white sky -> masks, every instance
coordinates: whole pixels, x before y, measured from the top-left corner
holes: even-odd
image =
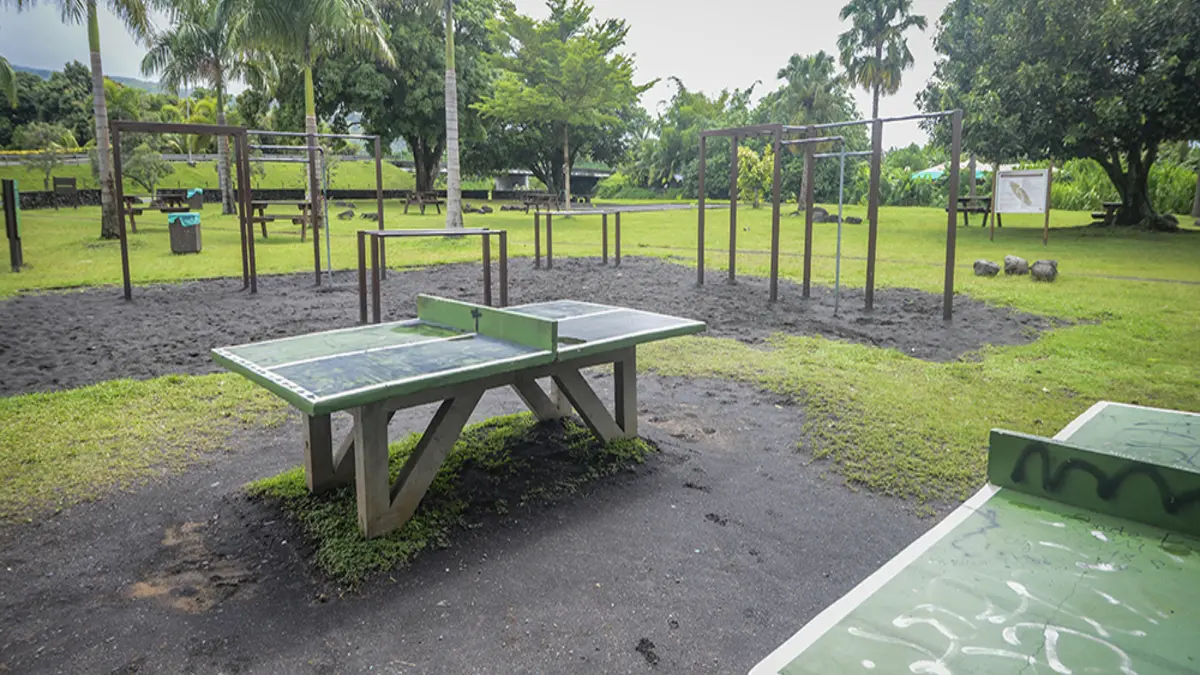
[[[827,3],[798,0],[634,0],[593,0],[596,18],[624,17],[630,27],[626,50],[635,55],[638,82],[661,78],[661,82],[643,97],[643,103],[653,114],[659,102],[670,98],[673,88],[665,79],[676,75],[691,89],[712,93],[724,88],[745,88],[758,79],[763,83],[755,90],[761,94],[776,87],[775,74],[793,53],[810,54],[822,49],[836,54],[836,36],[846,28],[837,18],[842,0]],[[88,63],[86,30],[81,26],[64,26],[52,3],[42,3],[20,15],[11,9],[0,9],[0,53],[14,64],[59,70],[70,59]],[[901,91],[881,101],[881,115],[897,115],[915,111],[914,98],[932,73],[934,56],[931,42],[935,23],[949,0],[913,0],[913,12],[927,16],[930,26],[925,33],[910,32],[909,41],[916,65],[905,74]],[[134,42],[116,19],[104,9],[101,18],[101,37],[105,71],[109,74],[140,77],[140,61],[145,50]],[[925,134],[912,122],[887,126],[885,147],[925,142]],[[544,0],[514,0],[520,11],[541,18],[546,14]],[[865,91],[855,90],[860,112],[868,115],[871,101]]]

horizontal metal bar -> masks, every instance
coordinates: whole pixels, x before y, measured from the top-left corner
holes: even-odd
[[[323,133],[309,134],[305,132],[289,132],[277,131],[255,130],[245,130],[249,134],[284,137],[307,137],[311,135],[321,138],[333,138],[348,139],[373,140],[380,137],[376,135],[344,134],[335,134]]]
[[[124,120],[110,121],[110,128],[115,131],[127,133],[175,133],[193,135],[216,135],[235,136],[247,133],[245,128],[239,126],[164,122],[152,122]]]
[[[873,124],[877,121],[883,123],[897,122],[919,120],[946,117],[953,115],[955,111],[951,110],[932,113],[918,113],[909,115],[893,117],[861,120],[813,125],[813,128],[820,129],[842,128],[843,127],[867,125]]]
[[[813,154],[815,158],[822,158],[839,157],[843,156],[848,157],[869,156],[873,154],[873,152],[868,150],[869,151],[854,151],[842,153],[838,152],[824,153]]]
[[[442,228],[437,229],[389,230],[360,230],[359,232],[367,236],[382,238],[411,237],[452,236],[474,235],[479,236],[503,235],[506,230],[495,230],[484,228],[460,228],[456,229]]]
[[[781,141],[781,144],[786,145],[812,144],[817,143],[838,141],[844,144],[845,139],[841,136],[828,136],[826,137],[818,137],[799,139],[794,139]]]
[[[717,136],[722,137],[740,136],[761,135],[782,132],[784,128],[782,124],[766,124],[764,125],[757,125],[710,130],[701,131],[701,137]]]
[[[326,149],[320,146],[308,146],[272,145],[248,145],[247,148],[254,150],[293,150],[311,150],[324,153]]]

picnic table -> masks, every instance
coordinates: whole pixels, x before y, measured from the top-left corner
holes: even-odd
[[[306,231],[312,205],[309,200],[251,200],[250,206],[251,210],[250,219],[251,227],[255,224],[260,224],[263,239],[268,238],[267,224],[275,221],[281,217],[301,226],[300,233],[302,243],[306,238]],[[300,212],[298,216],[279,216],[265,213],[267,209],[272,207],[296,207]]]
[[[983,214],[983,221],[980,227],[986,227],[988,223],[988,219],[992,212],[992,197],[988,195],[961,195],[957,198],[958,206],[958,211],[962,214],[964,226],[969,227],[969,214],[974,213]],[[997,227],[1002,227],[1002,222],[999,213],[995,214]]]
[[[1051,438],[992,430],[988,460],[988,484],[945,519],[820,614],[751,671],[753,675],[837,673],[971,673],[983,675],[1019,673],[1136,673],[1154,675],[1195,672],[1200,659],[1200,537],[1200,415],[1100,401]],[[808,612],[807,600],[797,598],[797,613]]]
[[[1123,202],[1103,202],[1102,207],[1104,212],[1093,212],[1091,215],[1093,219],[1100,220],[1106,225],[1110,226],[1114,224],[1116,215],[1119,210],[1123,206]]]
[[[555,210],[561,207],[560,201],[557,195],[546,193],[526,193],[521,195],[521,200],[526,214],[531,206],[538,212],[543,208],[550,210]]]
[[[631,309],[564,300],[500,309],[418,294],[417,319],[330,331],[212,350],[213,360],[283,398],[303,414],[305,466],[308,490],[318,493],[355,482],[359,525],[366,538],[377,537],[400,527],[411,517],[485,391],[511,386],[540,421],[563,418],[574,408],[593,434],[603,442],[637,436],[636,348],[639,344],[705,331],[701,322]],[[441,405],[393,484],[388,476],[388,424],[395,412],[438,401]],[[584,368],[612,363],[614,390],[613,413],[608,410],[583,374]],[[330,414],[349,410],[353,417],[353,431],[337,447],[332,442]],[[537,381],[551,379],[549,394]]]
[[[434,206],[440,216],[440,207],[445,203],[435,193],[429,192],[413,192],[405,201],[405,206],[404,213],[407,214],[410,206],[418,206],[422,215],[424,215],[427,206]]]
[[[145,209],[143,197],[135,195],[123,195],[123,207],[129,219],[130,229],[131,233],[136,233],[137,229],[135,217],[143,214]]]

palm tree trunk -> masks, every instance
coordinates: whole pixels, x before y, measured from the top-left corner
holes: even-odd
[[[569,143],[569,125],[564,122],[563,151],[563,168],[564,190],[565,201],[564,202],[564,210],[571,211],[571,173]]]
[[[879,119],[879,105],[881,90],[881,84],[877,81],[872,85],[873,92],[872,119]],[[875,59],[877,70],[877,78],[882,77],[879,73],[882,69],[883,47],[882,43],[876,44]]]
[[[447,197],[446,228],[451,229],[464,228],[462,208],[457,87],[456,77],[454,27],[452,0],[445,0],[445,60],[446,64],[445,79],[445,112],[447,143]]]
[[[306,176],[308,187],[307,198],[311,205],[310,214],[313,237],[317,236],[322,226],[323,209],[322,196],[319,182],[323,173],[323,169],[320,153],[309,149],[309,159],[315,167],[315,171],[311,172],[311,176]],[[307,135],[307,144],[315,148],[318,144],[317,135],[318,131],[315,107],[315,99],[310,52],[306,49],[306,55],[304,71],[305,105],[305,131]],[[312,181],[314,175],[317,182]]]
[[[1193,206],[1191,215],[1200,221],[1200,170],[1198,170],[1197,177],[1197,183],[1194,198]]]
[[[222,214],[226,215],[235,214],[234,195],[232,185],[229,147],[227,136],[221,135],[218,139],[217,152],[218,156],[217,163],[219,187],[221,191]],[[216,115],[217,125],[226,125],[223,77],[218,72],[216,80]]]
[[[87,4],[87,13],[93,96],[94,120],[96,128],[96,139],[102,212],[101,225],[101,239],[119,239],[119,226],[114,200],[114,186],[111,165],[111,144],[108,125],[107,105],[104,90],[104,81],[101,58],[97,9],[95,0],[89,0]]]

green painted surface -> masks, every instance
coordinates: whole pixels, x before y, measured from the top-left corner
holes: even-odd
[[[869,598],[780,671],[784,673],[923,673],[942,675],[965,673],[1138,673],[1143,675],[1200,673],[1200,540],[1011,491],[1002,491]]]
[[[1194,472],[1200,472],[1200,415],[1110,403],[1097,413],[1078,431],[1071,436],[1070,443],[1096,451]]]
[[[213,350],[213,360],[263,386],[307,414],[323,414],[442,386],[458,384],[496,375],[704,330],[703,323],[645,312],[570,301],[529,305],[513,310],[502,310],[418,295],[418,313],[422,319],[325,332]],[[539,314],[576,316],[580,318],[558,320],[545,318]],[[559,341],[559,326],[565,327],[563,340]]]
[[[517,343],[532,348],[554,351],[557,340],[557,326],[554,321],[506,310],[425,295],[417,295],[417,315],[420,320],[449,327],[460,331],[480,333],[492,337]]]

